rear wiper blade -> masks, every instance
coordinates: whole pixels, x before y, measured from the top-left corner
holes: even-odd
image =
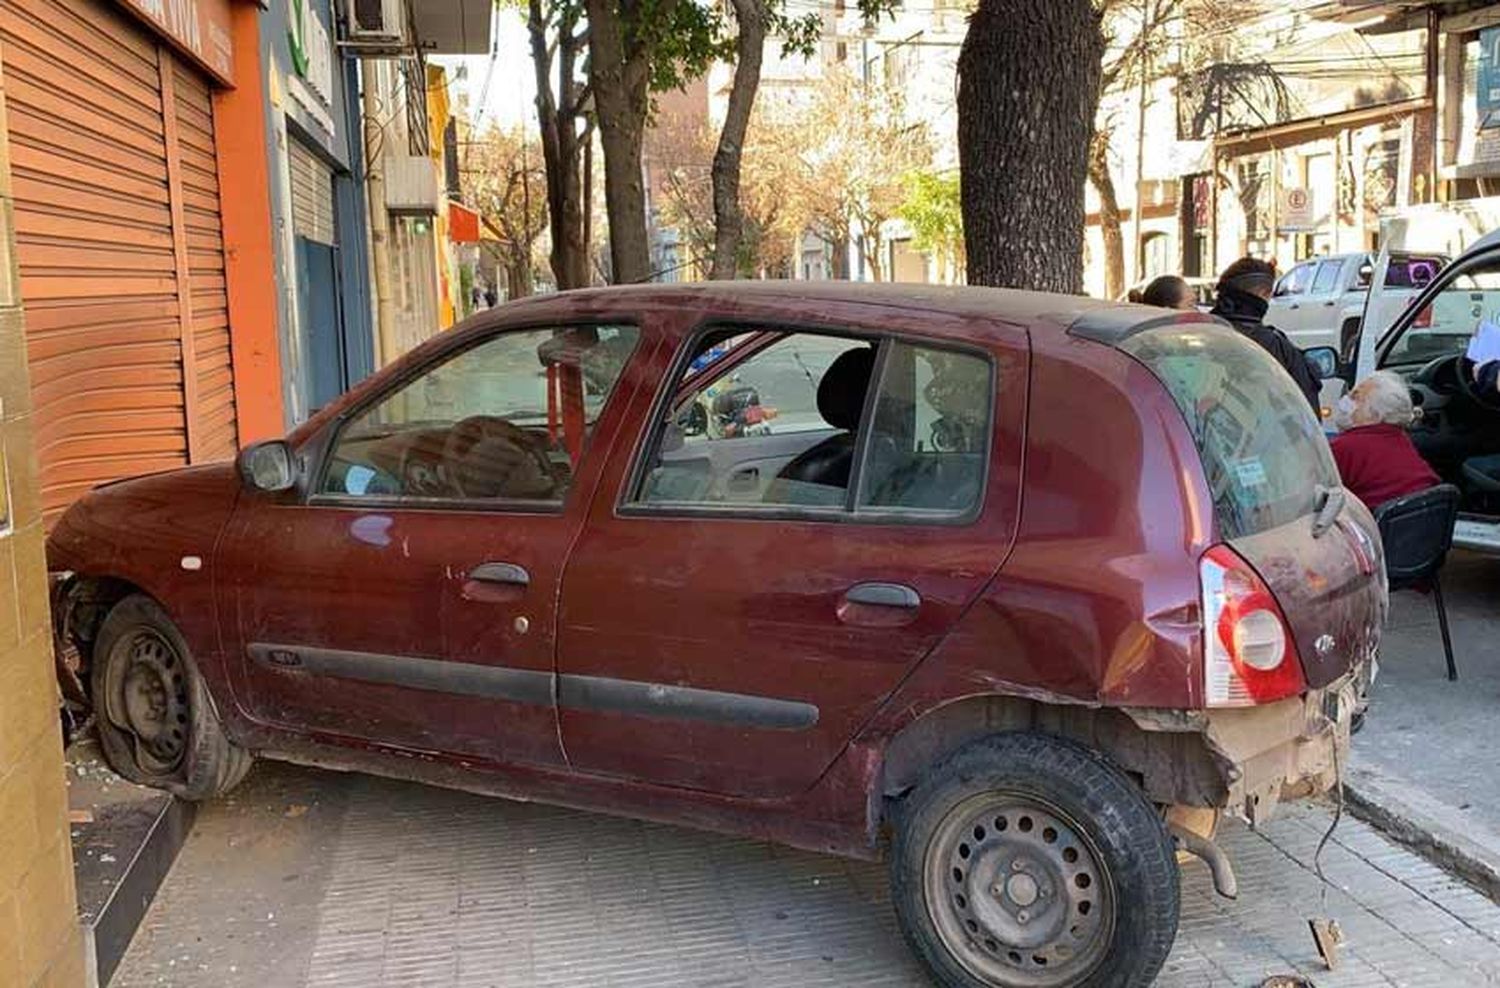
[[[1316,511],[1312,528],[1313,538],[1321,537],[1335,522],[1344,507],[1346,495],[1345,491],[1341,486],[1331,487],[1319,485],[1317,489]]]

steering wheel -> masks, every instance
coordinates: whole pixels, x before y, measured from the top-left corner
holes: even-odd
[[[477,415],[459,421],[450,430],[444,445],[443,461],[448,481],[460,496],[468,498],[503,498],[541,501],[553,497],[566,482],[566,476],[560,476],[548,457],[546,439],[497,416]]]
[[[1458,383],[1458,388],[1463,397],[1474,404],[1491,411],[1500,411],[1500,392],[1483,392],[1477,388],[1473,375],[1471,362],[1465,357],[1455,357],[1455,377]]]

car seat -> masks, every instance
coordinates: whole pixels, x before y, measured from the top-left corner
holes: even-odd
[[[799,454],[783,468],[768,488],[766,500],[783,503],[797,500],[785,486],[790,483],[819,485],[840,490],[848,488],[858,428],[873,371],[875,350],[867,345],[841,353],[826,370],[818,386],[817,405],[820,415],[831,426],[841,431]]]
[[[1500,509],[1500,453],[1467,458],[1462,464],[1461,473],[1465,489],[1472,503],[1487,510]]]

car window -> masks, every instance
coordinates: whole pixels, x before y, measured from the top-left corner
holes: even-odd
[[[994,386],[988,361],[975,355],[898,343],[891,348],[882,376],[857,506],[862,508],[964,514],[978,506],[983,485]]]
[[[1311,279],[1314,265],[1309,263],[1305,263],[1297,266],[1287,273],[1275,287],[1273,294],[1277,296],[1293,295],[1305,292]]]
[[[1319,486],[1336,486],[1340,478],[1320,426],[1293,379],[1262,349],[1239,335],[1211,327],[1175,326],[1144,331],[1126,339],[1120,347],[1146,365],[1167,388],[1185,419],[1197,446],[1223,537],[1232,539],[1277,527],[1315,510]]]
[[[1438,292],[1414,315],[1408,328],[1390,344],[1381,361],[1381,366],[1417,366],[1438,358],[1464,353],[1480,320],[1500,321],[1500,258],[1478,258],[1441,275]]]
[[[1394,258],[1390,260],[1384,283],[1386,287],[1412,289],[1420,290],[1432,282],[1447,262],[1441,257],[1435,256]]]
[[[1335,291],[1343,265],[1343,261],[1326,261],[1318,265],[1311,291],[1316,294],[1330,294]]]
[[[627,326],[519,330],[495,336],[446,359],[353,416],[342,426],[333,442],[316,493],[336,496],[476,500],[503,500],[561,503],[571,482],[574,465],[637,340],[638,329]]]
[[[994,392],[988,359],[976,356],[895,342],[887,343],[881,379],[877,382],[878,344],[869,340],[825,333],[786,332],[714,381],[702,381],[674,404],[657,428],[633,501],[647,505],[876,513],[963,514],[978,506],[983,485]],[[862,475],[859,498],[851,498],[850,485]],[[868,411],[870,388],[876,388],[873,416]]]
[[[784,334],[719,377],[704,373],[696,355],[684,374],[705,378],[674,406],[654,442],[654,456],[638,500],[648,503],[784,505],[843,508],[852,467],[855,439],[874,365],[875,346],[869,341],[831,334],[798,332]]]

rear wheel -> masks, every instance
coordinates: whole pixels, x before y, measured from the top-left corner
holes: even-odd
[[[1165,960],[1176,934],[1179,909],[1179,880],[1173,847],[1159,812],[1130,781],[1095,752],[1065,739],[1018,733],[992,736],[959,750],[929,774],[904,802],[891,858],[892,895],[908,940],[942,985],[957,988],[1130,988],[1149,985]]]
[[[135,594],[117,603],[105,619],[95,642],[91,674],[99,738],[104,757],[117,773],[136,783],[165,790],[186,799],[201,800],[226,792],[242,779],[252,764],[251,754],[230,742],[223,732],[215,710],[181,633],[159,605],[149,597]]]

